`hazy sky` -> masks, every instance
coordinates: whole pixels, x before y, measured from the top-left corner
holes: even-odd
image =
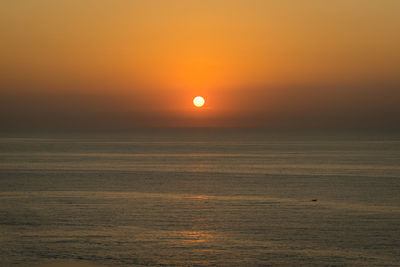
[[[0,125],[1,129],[24,128],[127,128],[141,126],[241,126],[306,128],[311,127],[400,127],[400,0],[323,1],[213,0],[189,1],[159,0],[127,1],[91,0],[32,0],[10,1],[2,0],[0,4]],[[203,109],[194,108],[191,101],[196,94],[206,97],[206,105]]]

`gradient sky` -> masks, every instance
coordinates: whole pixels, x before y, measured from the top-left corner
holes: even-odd
[[[365,128],[400,127],[400,0],[277,1],[259,0],[204,0],[200,1],[156,0],[137,1],[79,0],[24,0],[18,1],[0,1],[0,125],[2,129],[25,128],[125,128],[145,126],[160,127],[171,126],[264,127],[315,128]],[[203,95],[207,102],[203,109],[194,108],[191,101],[195,95]]]

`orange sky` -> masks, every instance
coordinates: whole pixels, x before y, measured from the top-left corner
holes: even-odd
[[[88,127],[185,126],[329,127],[377,127],[398,125],[400,114],[400,0],[277,1],[256,0],[236,1],[232,0],[200,1],[137,1],[75,0],[61,1],[27,0],[23,1],[1,1],[0,6],[1,59],[0,70],[0,121],[4,127]],[[207,102],[205,108],[197,109],[192,106],[192,97],[203,94]]]

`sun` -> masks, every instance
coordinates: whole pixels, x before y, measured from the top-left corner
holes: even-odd
[[[196,96],[193,100],[193,102],[194,106],[198,107],[202,107],[205,103],[205,99],[201,96]]]

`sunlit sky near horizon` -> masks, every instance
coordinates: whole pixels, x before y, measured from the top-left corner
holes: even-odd
[[[0,1],[0,57],[0,122],[4,129],[41,127],[46,128],[124,128],[146,126],[280,127],[306,128],[313,127],[342,127],[363,128],[400,127],[400,0],[279,1],[248,0],[158,1],[154,0],[138,1],[76,1],[25,0],[27,1]],[[207,101],[201,109],[193,107],[192,99],[198,95],[204,96]]]

